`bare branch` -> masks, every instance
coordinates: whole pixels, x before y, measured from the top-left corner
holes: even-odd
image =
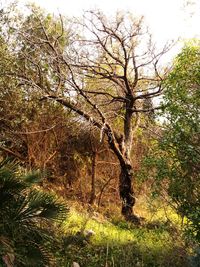
[[[156,107],[148,109],[136,109],[136,108],[132,110],[134,113],[146,113],[151,112],[157,110],[159,110],[163,108],[163,106],[159,106],[157,107]]]
[[[66,100],[62,98],[61,98],[51,95],[47,95],[43,97],[39,100],[53,99],[57,102],[68,108],[72,110],[82,117],[87,121],[93,125],[100,129],[102,128],[102,124],[97,121],[91,116],[79,109],[70,103],[71,102]]]

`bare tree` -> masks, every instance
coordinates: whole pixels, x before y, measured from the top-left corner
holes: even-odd
[[[131,159],[133,137],[138,127],[142,113],[152,112],[156,107],[147,108],[143,104],[144,100],[155,98],[162,93],[162,83],[165,73],[159,70],[158,63],[161,56],[167,51],[169,47],[165,47],[159,53],[155,53],[155,47],[147,30],[143,25],[143,18],[133,18],[130,13],[125,15],[117,13],[115,18],[108,19],[99,11],[85,12],[83,19],[72,22],[71,27],[76,30],[70,31],[69,22],[66,31],[64,19],[60,17],[54,24],[49,22],[37,12],[31,15],[34,19],[34,27],[26,24],[22,27],[19,33],[22,48],[19,56],[21,63],[20,71],[17,76],[23,85],[39,90],[43,100],[48,99],[59,103],[79,116],[81,121],[98,128],[100,132],[100,141],[106,138],[110,148],[115,154],[120,164],[121,172],[119,179],[119,192],[122,202],[122,214],[129,220],[138,221],[137,217],[133,212],[133,207],[135,203],[135,193],[133,187],[134,174]]]

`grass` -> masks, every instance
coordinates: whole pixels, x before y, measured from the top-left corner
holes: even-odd
[[[62,254],[64,261],[62,264],[63,267],[71,267],[73,261],[78,262],[81,267],[156,267],[165,267],[169,266],[176,267],[188,267],[186,251],[179,230],[180,224],[180,220],[176,214],[169,210],[166,220],[166,210],[160,209],[155,213],[152,220],[152,214],[148,214],[148,219],[142,227],[137,227],[125,221],[121,218],[116,218],[111,221],[106,220],[100,215],[96,213],[79,213],[75,210],[71,209],[70,216],[63,226],[65,234],[63,238],[64,248]],[[95,233],[91,236],[87,236],[87,230],[91,230]]]

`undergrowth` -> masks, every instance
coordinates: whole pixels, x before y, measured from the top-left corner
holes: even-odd
[[[149,216],[142,226],[137,227],[132,224],[125,221],[121,218],[113,218],[109,221],[105,219],[99,214],[95,212],[81,213],[71,209],[71,213],[63,227],[65,233],[62,240],[63,246],[61,253],[62,259],[59,266],[67,267],[71,267],[73,261],[78,262],[81,267],[156,267],[165,267],[169,266],[176,267],[185,267],[189,266],[187,252],[180,232],[181,222],[177,215],[171,211],[169,211],[166,219],[166,212],[161,209],[156,212],[153,217]]]

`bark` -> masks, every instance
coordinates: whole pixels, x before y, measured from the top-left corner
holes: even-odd
[[[92,168],[91,183],[91,193],[90,197],[89,204],[92,204],[90,205],[94,204],[95,198],[96,198],[95,189],[96,173],[96,166],[97,152],[95,151],[93,152],[92,161]]]
[[[119,179],[119,189],[120,197],[122,201],[122,208],[121,212],[125,219],[132,222],[136,224],[140,224],[140,218],[135,215],[133,209],[136,201],[135,194],[133,187],[133,176],[134,174],[132,166],[128,163],[121,165],[121,171]]]
[[[119,179],[119,189],[120,195],[122,202],[122,213],[125,217],[129,217],[133,212],[133,207],[135,203],[135,198],[132,183],[133,177],[133,173],[132,168],[130,164],[126,164],[123,166],[121,166],[121,171]]]
[[[126,147],[124,144],[124,140],[123,136],[118,137],[113,133],[111,128],[110,128],[107,133],[108,138],[108,142],[111,148],[117,157],[120,163],[121,168],[121,172],[119,178],[119,192],[122,203],[122,208],[121,212],[125,219],[133,222],[137,224],[141,223],[140,222],[138,217],[133,213],[133,209],[135,202],[135,194],[133,188],[133,169],[131,165],[130,154],[129,152],[131,144],[130,142]],[[129,132],[129,139],[131,134],[132,137],[133,132],[132,130],[130,134]]]

